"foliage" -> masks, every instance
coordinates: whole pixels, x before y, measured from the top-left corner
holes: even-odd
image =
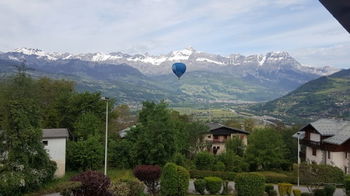
[[[131,150],[133,145],[130,141],[123,139],[114,140],[116,139],[110,139],[109,142],[109,146],[108,151],[109,161],[111,166],[124,169],[129,168],[130,168],[134,165],[132,157]]]
[[[243,143],[242,139],[240,139],[239,137],[235,137],[231,139],[226,140],[225,146],[226,152],[231,152],[237,155],[242,157],[244,155],[245,147],[246,147]]]
[[[302,196],[313,196],[313,193],[306,192],[302,192],[301,195]]]
[[[201,170],[211,170],[213,166],[215,159],[214,155],[208,152],[199,152],[195,157],[195,161],[196,169]]]
[[[193,178],[203,178],[212,176],[221,178],[225,180],[232,181],[235,179],[236,173],[232,172],[213,171],[210,170],[190,170],[190,177]]]
[[[120,180],[113,181],[110,187],[109,186],[109,191],[115,195],[122,196],[140,196],[143,194],[144,188],[145,188],[143,183],[138,180],[130,179],[118,179]]]
[[[278,194],[276,190],[271,190],[269,194],[269,196],[277,196]]]
[[[308,187],[309,191],[313,189],[318,189],[321,184],[326,183],[339,183],[343,182],[344,177],[344,173],[343,172],[340,168],[328,165],[309,164],[303,163],[301,164],[300,165],[300,182]]]
[[[259,172],[254,172],[254,173],[263,175],[265,178],[267,183],[277,183],[286,182],[294,184],[297,183],[297,177],[293,175],[281,173],[266,171],[263,171]]]
[[[312,192],[314,192],[314,196],[326,196],[326,193],[324,189],[316,189]]]
[[[270,193],[273,189],[274,191],[274,187],[273,184],[265,184],[265,192],[269,194],[270,196]]]
[[[237,155],[230,151],[222,153],[219,155],[217,155],[217,159],[225,164],[225,171],[236,172],[240,172],[249,170],[248,169],[248,165],[243,158]]]
[[[6,78],[0,82],[0,131],[0,147],[0,193],[5,195],[9,193],[13,195],[18,194],[39,188],[44,184],[50,181],[53,177],[56,168],[56,164],[50,160],[48,155],[41,141],[42,137],[42,132],[40,126],[40,118],[41,120],[39,99],[36,90],[36,83],[21,70],[17,75],[12,77]]]
[[[262,175],[249,173],[240,173],[242,174],[238,174],[235,179],[236,185],[235,183],[235,188],[238,192],[238,195],[240,196],[263,195],[265,187],[265,179]]]
[[[206,190],[211,194],[217,194],[221,189],[223,181],[221,178],[215,177],[206,177],[204,178],[206,182]]]
[[[85,140],[90,136],[97,136],[101,134],[100,131],[104,129],[102,129],[104,124],[101,121],[96,115],[91,112],[86,112],[88,113],[82,113],[75,123],[74,122],[75,133],[75,137],[79,139],[83,139]]]
[[[344,188],[347,195],[350,195],[350,177],[346,177],[344,180]]]
[[[157,194],[159,190],[159,179],[161,175],[161,169],[159,166],[147,165],[139,165],[135,167],[133,171],[134,176],[144,183],[147,187],[150,194],[151,193],[153,195]]]
[[[106,194],[107,193],[107,189],[110,184],[110,181],[108,177],[101,173],[96,171],[87,171],[73,177],[72,176],[71,181],[77,181],[81,182],[82,186],[81,187],[75,194],[76,195],[89,196],[102,196]]]
[[[164,167],[162,172],[161,181],[160,183],[161,187],[160,191],[162,196],[184,196],[186,193],[188,189],[189,183],[189,176],[190,178],[188,171],[184,168],[173,163],[167,163]]]
[[[293,196],[301,196],[301,190],[297,189],[293,189],[292,192],[293,192]]]
[[[126,196],[130,195],[131,190],[129,186],[126,182],[122,182],[118,181],[119,182],[111,182],[113,183],[109,186],[108,191],[113,194],[119,196]]]
[[[257,129],[249,136],[248,141],[249,145],[248,145],[246,153],[246,159],[250,165],[251,169],[261,169],[266,170],[274,168],[280,168],[282,163],[284,162],[285,150],[285,146],[282,139],[281,135],[277,131],[270,129]]]
[[[68,182],[64,182],[58,185],[53,192],[58,192],[63,196],[69,196],[73,194],[73,193],[78,191],[81,187],[82,186],[81,182],[77,182],[67,181]]]
[[[279,183],[278,185],[278,189],[279,195],[283,196],[287,195],[291,195],[292,193],[292,186],[294,185],[287,183]]]
[[[327,196],[333,196],[334,193],[336,189],[336,186],[331,184],[326,184],[324,187],[324,188],[326,195]]]
[[[173,160],[173,162],[177,165],[182,166],[184,167],[186,163],[185,164],[186,158],[183,154],[179,153],[175,153],[175,154],[172,160]]]
[[[69,168],[73,170],[80,170],[84,171],[88,169],[97,169],[101,167],[103,162],[103,158],[104,148],[102,144],[99,141],[97,137],[90,136],[87,140],[80,140],[76,142],[72,141],[69,141],[67,147],[67,163]]]
[[[222,161],[218,161],[218,163],[217,161],[213,167],[213,170],[216,171],[224,171],[225,169],[225,165]]]
[[[224,182],[223,180],[223,184],[221,185],[223,185],[223,189],[221,194],[224,195],[230,194],[228,193],[231,191],[228,182],[229,184],[229,182],[225,180]]]
[[[194,187],[196,191],[197,192],[201,194],[202,195],[206,194],[205,193],[206,185],[206,181],[203,179],[196,179],[194,182]]]

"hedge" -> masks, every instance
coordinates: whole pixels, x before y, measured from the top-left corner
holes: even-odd
[[[195,191],[202,195],[206,194],[205,193],[206,185],[206,181],[203,179],[197,179],[194,181],[194,185]]]
[[[217,194],[221,189],[223,181],[221,178],[217,177],[206,177],[204,178],[206,182],[206,187],[207,191],[211,194]]]
[[[233,181],[234,181],[236,174],[235,172],[228,172],[218,171],[200,170],[190,170],[190,177],[193,178],[197,179],[202,178],[213,176],[214,177],[218,177],[224,180]]]
[[[235,188],[238,192],[238,196],[261,196],[264,194],[265,186],[265,177],[259,174],[249,173],[241,173],[236,176],[235,183],[236,181]]]
[[[274,172],[251,172],[254,173],[259,174],[264,176],[266,181],[266,183],[271,183],[275,184],[283,182],[294,184],[298,183],[297,182],[297,177],[295,176],[291,176],[286,174]]]
[[[160,181],[160,187],[161,195],[164,196],[182,196],[186,195],[188,189],[190,176],[188,171],[183,167],[177,165],[173,163],[168,163],[164,166]]]

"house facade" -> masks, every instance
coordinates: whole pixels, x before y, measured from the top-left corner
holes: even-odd
[[[225,126],[217,123],[210,123],[209,125],[208,123],[209,130],[207,133],[203,135],[203,140],[210,143],[210,151],[214,154],[218,154],[222,153],[226,151],[225,146],[226,141],[230,139],[232,139],[236,137],[241,139],[243,144],[247,146],[247,137],[249,133],[246,131],[230,127]]]
[[[55,177],[62,177],[65,175],[66,155],[66,145],[68,137],[69,137],[68,130],[63,128],[58,128],[60,129],[43,129],[42,132],[43,132],[42,143],[44,144],[44,148],[46,149],[51,160],[56,162],[57,166],[57,170],[55,172]]]
[[[297,138],[299,134],[300,144],[305,146],[305,161],[309,163],[324,164],[335,166],[343,170],[345,174],[349,174],[350,160],[350,121],[339,120],[331,119],[321,119],[307,125],[297,132],[293,137]]]

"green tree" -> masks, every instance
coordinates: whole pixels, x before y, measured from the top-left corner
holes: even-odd
[[[56,167],[54,163],[50,161],[47,153],[41,141],[42,133],[40,126],[40,116],[39,109],[34,81],[21,70],[17,75],[1,81],[0,101],[1,125],[2,134],[1,141],[4,154],[0,154],[0,179],[5,180],[0,183],[6,187],[1,187],[0,195],[5,194],[3,191],[8,191],[14,195],[26,191],[35,189],[52,179]],[[11,181],[13,183],[7,183]],[[19,176],[16,178],[12,177]]]
[[[238,137],[234,137],[234,138],[227,140],[225,144],[225,148],[227,152],[232,152],[237,155],[242,157],[244,155],[245,147],[246,147],[243,143],[241,139]]]
[[[279,132],[275,130],[271,129],[258,129],[251,134],[248,139],[248,145],[246,153],[246,159],[250,165],[252,169],[265,169],[280,168],[281,164],[285,162],[285,145]]]
[[[75,137],[81,139],[85,139],[85,140],[90,136],[97,136],[102,134],[101,131],[102,130],[104,125],[101,121],[96,115],[91,112],[87,112],[89,113],[83,113],[80,117],[75,123],[74,125],[75,131]]]

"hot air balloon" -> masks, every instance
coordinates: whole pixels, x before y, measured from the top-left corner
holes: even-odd
[[[186,65],[183,63],[174,63],[172,66],[172,70],[174,73],[178,78],[179,80],[181,76],[185,73],[186,69]]]

